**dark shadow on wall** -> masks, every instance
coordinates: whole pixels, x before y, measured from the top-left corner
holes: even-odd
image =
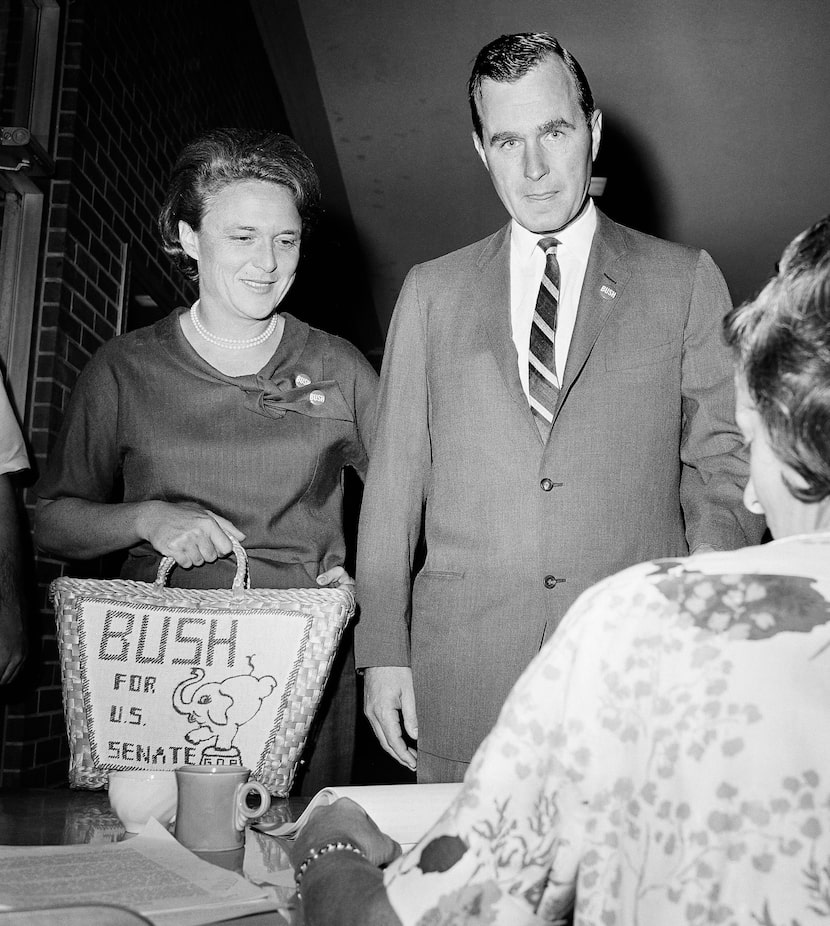
[[[356,346],[365,354],[370,354],[384,341],[373,305],[365,257],[351,222],[344,221],[336,213],[325,211],[303,245],[303,251],[295,282],[283,302],[281,309],[287,311],[311,325],[344,338]]]
[[[356,235],[353,224],[331,211],[325,211],[303,245],[302,255],[295,282],[280,307],[313,326],[344,338],[361,350],[378,367],[383,337],[372,300],[365,254]],[[413,776],[384,752],[375,737],[363,712],[363,678],[359,675],[356,681],[355,740],[351,784],[395,783],[414,780]],[[355,575],[355,558],[358,522],[363,487],[359,477],[350,468],[344,472],[344,529],[347,553],[345,566],[350,575]],[[311,795],[324,784],[315,777],[306,778],[302,767],[298,772],[292,793]],[[353,647],[351,631],[345,635],[340,650]],[[349,666],[354,665],[351,654],[341,653],[340,662],[344,656]],[[335,666],[329,686],[339,670]]]
[[[604,112],[602,143],[593,171],[594,176],[607,177],[606,191],[597,200],[597,204],[609,217],[622,224],[657,237],[667,237],[669,228],[671,206],[667,183],[661,176],[646,142],[635,137],[630,128],[620,121]]]

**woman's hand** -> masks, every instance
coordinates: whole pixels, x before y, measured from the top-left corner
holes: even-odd
[[[226,519],[210,510],[191,503],[171,503],[159,501],[140,503],[135,525],[139,536],[147,541],[162,555],[172,557],[177,564],[184,568],[201,565],[227,555],[233,550],[228,534],[241,542],[246,536]]]
[[[327,843],[341,840],[350,842],[362,850],[367,860],[375,866],[387,865],[401,854],[401,846],[380,830],[372,819],[357,803],[347,798],[340,798],[330,805],[316,808],[310,816],[308,821],[299,831],[290,852],[292,862],[296,866],[302,863],[313,849],[321,847]]]
[[[323,587],[346,588],[354,589],[355,583],[354,579],[348,575],[343,566],[336,566],[317,576],[316,582]]]
[[[379,868],[395,860],[401,853],[400,845],[382,832],[359,805],[347,798],[341,798],[329,806],[317,808],[298,833],[293,845],[287,848],[295,871],[313,852],[331,843],[348,842],[361,850],[364,859],[349,851],[329,852],[319,856],[307,866],[301,879],[303,921],[321,926],[364,926],[369,923],[401,926],[401,920],[391,906],[383,882],[383,873]]]

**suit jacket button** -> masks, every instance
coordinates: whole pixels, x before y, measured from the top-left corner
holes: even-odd
[[[543,491],[547,492],[551,491],[553,487],[553,483],[551,479],[546,477],[541,480],[540,485]]]
[[[544,579],[544,584],[546,588],[551,589],[555,588],[558,582],[557,578],[552,575],[547,575]]]

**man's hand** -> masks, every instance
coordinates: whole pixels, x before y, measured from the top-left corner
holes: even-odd
[[[411,669],[407,666],[369,667],[364,672],[364,711],[377,738],[384,750],[406,767],[414,771],[416,767],[417,751],[407,745],[402,735],[400,719],[402,715],[404,731],[415,741],[418,736],[418,729]]]
[[[340,798],[330,805],[316,808],[305,825],[300,829],[290,851],[292,863],[296,866],[301,864],[313,849],[318,848],[330,842],[349,841],[362,850],[368,861],[377,866],[388,864],[402,853],[399,844],[380,831],[376,824],[358,804],[347,798]]]
[[[184,568],[201,565],[227,555],[233,550],[227,533],[241,542],[246,536],[226,519],[211,511],[191,503],[170,503],[159,501],[151,501],[142,504],[136,519],[136,529],[140,537],[146,540],[162,555],[172,557],[178,565]]]

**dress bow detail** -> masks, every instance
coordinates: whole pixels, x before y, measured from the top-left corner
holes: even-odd
[[[276,381],[257,377],[256,386],[240,386],[246,394],[245,403],[249,409],[263,416],[277,419],[282,418],[289,412],[297,413],[313,418],[323,418],[354,422],[354,415],[344,397],[336,380],[326,380],[295,387],[289,379],[284,377]]]

